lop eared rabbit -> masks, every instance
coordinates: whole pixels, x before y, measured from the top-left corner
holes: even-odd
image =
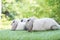
[[[19,20],[21,19],[17,19],[13,20],[11,26],[12,26],[11,30],[26,30],[25,26],[27,19],[28,18],[22,18],[24,19]]]
[[[31,18],[27,20],[26,25],[25,25],[29,32],[33,30],[47,30],[56,29],[60,29],[60,26],[59,25],[54,19],[50,18],[43,18],[39,19]]]

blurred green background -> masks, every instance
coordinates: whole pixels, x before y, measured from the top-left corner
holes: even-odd
[[[1,16],[2,19],[1,20],[2,21],[2,24],[4,28],[4,26],[8,26],[9,28],[10,24],[11,24],[11,22],[14,19],[18,18],[21,19],[21,18],[27,18],[32,16],[34,16],[38,18],[46,18],[46,17],[53,18],[60,24],[60,0],[2,0],[2,16]],[[9,25],[9,26],[8,26]],[[6,28],[6,27],[5,28]]]

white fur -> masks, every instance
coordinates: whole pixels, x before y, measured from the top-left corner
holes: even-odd
[[[18,19],[16,19],[12,21],[11,26],[12,26],[11,29],[12,30],[16,29],[17,26],[15,25],[19,25],[17,24],[21,21]]]
[[[55,29],[58,28],[58,26],[59,24],[53,19],[52,18],[42,18],[42,19],[36,19],[36,20],[34,20],[34,22],[33,22],[33,29],[32,30],[47,30],[47,29],[50,29],[52,26],[57,25],[55,27],[52,28]],[[56,27],[57,26],[57,27]]]
[[[17,27],[16,30],[24,30],[25,24],[27,22],[19,22]]]
[[[17,19],[13,20],[11,25],[13,27],[10,29],[14,30],[12,29],[18,30],[23,30],[25,26],[25,24],[27,20],[27,18],[22,18],[24,19]],[[16,22],[13,23],[14,20]],[[20,21],[23,20],[23,22]],[[16,29],[14,28],[16,27]],[[16,26],[16,25],[17,25],[18,26]]]
[[[25,22],[29,19],[27,18],[24,18],[20,19],[24,21],[22,22]]]

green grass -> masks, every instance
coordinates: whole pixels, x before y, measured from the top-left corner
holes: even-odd
[[[17,31],[5,30],[0,30],[0,40],[60,40],[60,30],[54,30],[52,31],[53,30],[47,31],[43,31],[33,32],[21,31]]]
[[[0,40],[60,40],[60,30],[53,30],[43,31],[33,32],[21,31],[17,31],[5,30],[6,29],[10,29],[11,28],[10,23],[11,25],[11,21],[2,21],[2,25],[0,25]],[[8,22],[8,23],[7,24],[7,22]]]

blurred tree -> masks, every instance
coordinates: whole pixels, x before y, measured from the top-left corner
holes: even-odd
[[[3,12],[7,11],[6,10],[6,8],[9,12],[9,13],[8,17],[13,18],[19,18],[28,17],[35,16],[39,18],[47,17],[54,18],[56,20],[58,20],[56,21],[60,23],[60,14],[59,16],[60,12],[60,0],[2,0],[3,8]],[[11,17],[11,15],[12,15],[12,16]]]

